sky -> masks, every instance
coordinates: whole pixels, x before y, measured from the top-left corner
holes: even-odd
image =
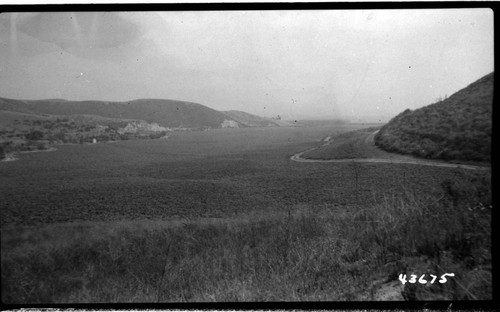
[[[320,10],[264,11],[79,12],[0,13],[0,97],[20,99],[50,99],[124,101],[142,98],[172,99],[199,103],[217,110],[240,110],[266,117],[281,116],[286,119],[341,118],[356,122],[385,122],[407,108],[414,109],[430,104],[465,87],[494,70],[493,33],[493,12],[488,9],[432,9],[428,10]]]

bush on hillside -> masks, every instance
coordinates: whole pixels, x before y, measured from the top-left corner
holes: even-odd
[[[6,157],[8,153],[12,152],[15,148],[13,143],[12,141],[8,141],[6,142],[0,143],[0,160],[5,158]]]
[[[38,130],[33,130],[26,134],[25,136],[27,140],[39,140],[43,139],[44,133]]]

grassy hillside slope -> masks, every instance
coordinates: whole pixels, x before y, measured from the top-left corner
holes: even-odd
[[[381,129],[375,138],[375,142],[378,146],[387,151],[413,155],[419,157],[435,159],[454,160],[491,161],[491,143],[493,88],[494,74],[490,73],[444,100],[413,111],[408,109],[395,117]]]
[[[0,98],[0,110],[34,114],[69,115],[95,115],[112,118],[144,120],[148,122],[155,122],[164,127],[197,128],[220,128],[224,120],[230,120],[230,117],[220,112],[207,107],[200,104],[180,101],[156,99],[143,99],[124,102],[90,101],[42,100],[16,100],[4,98]]]
[[[230,111],[223,111],[224,115],[225,113],[230,118],[246,126],[255,127],[280,126],[277,123],[267,118],[266,118],[251,114],[241,111],[232,110]]]

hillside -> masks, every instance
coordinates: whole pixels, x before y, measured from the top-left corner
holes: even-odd
[[[160,126],[156,123],[151,123],[141,120],[109,118],[93,115],[66,115],[32,114],[0,110],[0,160],[4,159],[8,153],[13,153],[21,151],[46,150],[56,144],[73,143],[92,143],[96,142],[135,139],[143,139],[166,138],[173,129]]]
[[[419,157],[434,159],[474,161],[491,161],[491,141],[493,92],[494,74],[492,72],[442,101],[412,111],[408,109],[396,116],[382,128],[375,138],[375,142],[378,146],[387,151],[405,154],[409,154]]]
[[[230,111],[223,111],[228,117],[236,121],[244,126],[255,127],[279,126],[277,123],[270,119],[251,114],[241,111],[232,110]]]
[[[212,128],[221,128],[224,122],[234,121],[230,125],[238,125],[236,121],[231,120],[226,114],[196,103],[169,100],[153,99],[143,99],[124,102],[94,101],[70,101],[58,99],[54,100],[17,100],[4,98],[0,98],[0,110],[32,114],[69,115],[97,115],[103,117],[125,119],[143,120],[147,122],[154,122],[164,127],[201,129]]]

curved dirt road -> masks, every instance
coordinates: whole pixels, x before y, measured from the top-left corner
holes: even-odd
[[[302,155],[306,152],[317,149],[317,147],[301,152],[297,153],[290,157],[291,161],[310,163],[347,163],[351,162],[364,163],[383,163],[404,164],[408,164],[429,166],[440,167],[455,168],[459,168],[471,170],[489,170],[492,168],[490,167],[458,164],[446,163],[431,161],[424,160],[415,158],[410,160],[391,159],[377,158],[365,158],[343,159],[331,159],[327,160],[302,158]],[[378,131],[378,130],[369,135],[365,140],[366,144],[374,144],[374,137]],[[329,140],[329,141],[322,145],[324,146],[329,144],[333,141]]]

